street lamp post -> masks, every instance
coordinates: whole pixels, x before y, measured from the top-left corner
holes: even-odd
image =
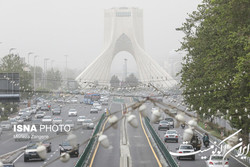
[[[67,68],[67,59],[68,55],[65,55],[66,59],[66,86],[68,90],[68,81]]]
[[[47,78],[46,79],[47,75],[46,76],[47,68],[46,70],[47,66],[47,62],[49,59],[50,58],[45,58],[44,61],[44,76],[43,80],[44,78],[43,83],[43,88],[47,87],[46,86],[46,82]]]
[[[11,51],[16,50],[16,48],[10,48],[9,51],[9,56],[11,53]]]
[[[39,56],[35,55],[37,56],[34,56],[34,71],[33,69],[34,73],[34,84],[33,82],[34,86],[33,84],[34,89],[34,93],[36,89],[35,85],[36,87],[36,81],[35,83],[36,79],[36,72],[35,59]]]
[[[28,55],[28,57],[27,62],[29,66],[29,57],[32,53],[33,55],[33,52],[29,52]]]

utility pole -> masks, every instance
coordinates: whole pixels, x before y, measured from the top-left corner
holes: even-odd
[[[34,91],[35,93],[36,87],[36,70],[35,59],[39,56],[35,55],[37,56],[34,56],[34,71],[33,69],[34,73],[34,84],[33,82]]]
[[[46,72],[47,74],[47,68],[46,70],[47,66],[47,62],[49,59],[50,58],[45,58],[44,61],[44,71],[43,84],[43,88],[47,87],[46,86],[46,82],[47,78],[45,77],[47,77]]]
[[[125,82],[127,75],[127,59],[125,57],[124,62],[124,68],[123,79]]]
[[[67,59],[68,55],[65,55],[66,59],[66,71],[65,76],[66,74],[66,80],[65,78],[66,82],[66,87],[68,90],[68,80],[67,67]]]
[[[29,57],[32,53],[33,55],[33,52],[29,52],[28,55],[27,63],[29,67]]]

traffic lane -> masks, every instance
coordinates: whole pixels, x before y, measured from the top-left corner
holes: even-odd
[[[139,167],[141,166],[146,167],[154,167],[158,166],[156,159],[153,154],[151,148],[150,150],[149,144],[146,138],[140,123],[139,124],[138,128],[134,128],[128,124],[127,127],[127,135],[129,140],[129,144],[130,152],[132,160],[132,166]],[[136,113],[133,114],[136,114],[137,119],[139,119],[139,115],[137,111]]]
[[[197,154],[195,158],[196,158],[194,162],[191,162],[191,160],[183,162],[185,160],[177,160],[175,156],[174,158],[180,163],[180,166],[186,166],[187,164],[187,167],[193,167],[193,164],[197,165],[195,166],[204,165],[205,167],[205,160],[203,160],[202,161],[201,156],[204,156],[209,157],[214,149],[212,149],[204,153]],[[178,128],[174,128],[178,133],[180,135],[179,139],[179,143],[166,143],[166,148],[173,152],[176,152],[176,148],[180,146],[179,145],[183,143],[183,134],[184,130],[188,127],[185,127],[185,129],[183,129],[180,127]],[[231,156],[229,159],[229,164],[233,166],[241,167],[245,167],[246,166],[242,164],[233,158]],[[156,132],[158,133],[164,143],[164,137],[165,131],[158,131],[158,124],[153,124],[153,126]],[[189,116],[185,115],[184,114],[185,118],[186,122],[187,122],[192,119]],[[198,134],[199,138],[202,139],[202,134],[196,132],[194,133]],[[207,148],[202,145],[202,150],[206,150]],[[147,108],[152,108],[152,104],[147,106],[149,107]],[[150,114],[149,111],[148,109],[148,114]],[[168,117],[169,117],[167,114],[165,115]],[[213,143],[210,143],[210,147],[211,145]],[[176,125],[176,121],[175,119],[175,123]]]
[[[54,160],[59,157],[59,144],[60,144],[65,140],[66,140],[67,135],[63,135],[59,137],[51,140],[52,146],[52,152],[50,153],[48,153],[47,159],[44,161],[37,161],[25,162],[23,161],[24,157],[22,156],[17,160],[15,164],[18,166],[22,167],[29,166],[41,166],[46,164]],[[75,132],[73,133],[77,134],[78,143],[80,144],[90,138],[93,132],[93,130],[84,130],[81,128]],[[47,165],[50,166],[59,166],[59,165],[63,167],[74,166],[78,159],[77,157],[75,158],[72,157],[67,163],[63,163],[59,160],[57,160],[51,164]],[[82,106],[72,105],[67,105],[62,108],[62,115],[61,113],[62,118],[68,118],[67,111],[67,110],[71,108],[75,108],[77,109],[82,108]],[[94,118],[101,117],[101,112],[95,115],[96,114],[89,114],[89,112],[88,107],[90,110],[90,106],[86,106],[84,112],[88,118]],[[86,144],[80,147],[79,151],[80,155],[84,150],[86,146]],[[76,122],[76,117],[70,117],[70,119],[74,119]],[[53,134],[49,134],[52,135],[49,137],[54,137],[57,135]],[[47,113],[47,115],[52,115],[48,113]]]
[[[46,166],[48,166],[52,167],[60,165],[62,167],[67,167],[72,166],[77,162],[78,158],[79,157],[71,157],[69,161],[67,163],[63,163],[58,159],[57,158],[61,155],[60,154],[59,144],[66,140],[67,136],[66,135],[62,135],[58,138],[56,138],[51,140],[52,146],[52,150],[51,152],[47,154],[47,156],[46,160],[42,161],[36,160],[32,160],[29,162],[24,162],[24,156],[21,156],[15,163],[16,166],[19,167],[25,167],[29,166],[34,167],[39,167],[47,164],[51,162],[56,159],[56,161]],[[74,132],[76,134],[77,132],[77,138],[78,142],[77,143],[81,144],[82,142],[86,140],[91,136],[92,132],[92,130],[85,130],[79,129],[78,131]],[[82,153],[86,146],[86,143],[85,145],[81,145],[79,149],[79,153]]]
[[[107,149],[103,147],[100,145],[95,156],[95,158],[93,162],[93,167],[105,166],[110,167],[116,167],[120,166],[120,126],[121,122],[119,121],[117,124],[117,129],[111,128],[104,132],[104,134],[108,136],[109,141],[110,145],[110,148]],[[121,104],[112,103],[111,110],[110,108],[110,113],[115,112],[121,110]],[[120,112],[115,115],[119,118],[121,117],[121,112]],[[106,127],[109,126],[108,122],[106,126]]]

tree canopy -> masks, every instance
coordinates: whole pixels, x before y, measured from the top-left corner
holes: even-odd
[[[250,0],[204,0],[202,4],[198,6],[197,10],[190,14],[185,23],[178,29],[185,33],[180,50],[188,52],[184,59],[183,67],[180,73],[181,77],[181,85],[184,90],[184,96],[185,100],[188,104],[193,105],[194,110],[198,110],[200,115],[201,117],[204,113],[209,116],[221,113],[227,116],[227,119],[231,118],[230,120],[233,127],[242,129],[246,142],[248,139],[249,127],[250,119],[248,118],[249,112],[250,96],[249,92],[250,88],[250,54],[249,52],[250,48],[249,44],[250,22],[249,16],[250,16]],[[203,110],[199,110],[200,106]],[[212,111],[208,113],[208,109]],[[227,115],[227,109],[229,111]],[[245,110],[246,107],[248,111]]]

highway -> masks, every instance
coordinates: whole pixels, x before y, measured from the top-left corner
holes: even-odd
[[[195,157],[195,161],[190,160],[188,159],[184,159],[178,160],[176,159],[178,158],[174,157],[176,161],[180,167],[198,167],[205,166],[205,160],[203,160],[202,161],[201,156],[205,156],[207,157],[213,153],[211,152],[215,149],[212,149],[208,151],[201,154],[201,153],[196,155]],[[158,131],[158,124],[150,124],[153,125],[154,129],[158,134],[164,143],[167,149],[172,152],[176,152],[176,148],[180,146],[179,145],[183,143],[183,134],[184,130],[188,127],[185,127],[185,129],[180,128],[182,127],[176,128],[172,128],[178,131],[179,136],[179,140],[178,143],[172,142],[170,141],[167,143],[164,142],[164,139],[165,130]],[[233,166],[242,167],[247,167],[247,166],[238,161],[231,157],[230,156],[229,161],[230,166],[235,167]],[[148,117],[149,116],[150,116],[151,111],[150,109],[154,106],[151,104],[147,104]],[[186,123],[187,122],[192,119],[186,115],[185,116]],[[196,132],[200,138],[201,140],[202,138],[202,134]],[[204,147],[202,143],[202,147],[201,150],[205,150],[208,149]],[[210,147],[212,144],[213,143],[210,143]],[[168,115],[165,116],[168,117]]]
[[[51,162],[59,156],[59,144],[60,144],[65,140],[67,136],[65,135],[61,135],[57,137],[56,133],[51,132],[47,133],[43,133],[37,132],[36,135],[49,135],[50,139],[52,137],[56,137],[49,141],[52,143],[52,151],[49,153],[47,153],[47,160],[43,161],[36,160],[28,162],[24,162],[24,158],[23,155],[19,156],[14,162],[16,167],[25,167],[30,166],[35,167],[39,167]],[[78,116],[83,115],[87,117],[87,118],[91,118],[93,121],[98,119],[101,117],[102,111],[97,114],[91,114],[89,113],[91,106],[89,105],[82,104],[76,103],[78,104],[71,104],[73,103],[64,105],[63,104],[61,116],[65,122],[66,119],[72,119],[75,123],[77,119],[77,117],[68,117],[68,110],[72,108],[75,108],[78,112]],[[1,135],[0,144],[0,153],[1,155],[17,149],[23,146],[26,146],[28,142],[27,141],[19,142],[15,142],[13,138],[14,134],[12,130],[10,131],[4,131],[2,137]],[[74,132],[76,134],[77,138],[79,144],[88,139],[91,135],[93,130],[89,130],[81,128]],[[47,165],[52,167],[55,166],[66,167],[73,166],[77,162],[78,158],[73,157],[66,163],[64,163],[59,160],[56,161],[49,165]],[[81,154],[86,145],[82,145],[84,146],[81,146],[79,151]],[[45,115],[52,115],[50,111],[49,111],[45,113],[47,114]],[[25,124],[32,124],[32,120],[31,122],[25,122]],[[52,103],[52,107],[58,105],[53,103]],[[52,118],[57,116],[59,115],[54,115],[56,116],[52,116]]]
[[[129,164],[130,167],[158,167],[165,166],[161,162],[160,158],[153,146],[154,145],[147,134],[143,121],[141,121],[137,110],[132,113],[136,115],[138,122],[138,128],[134,128],[128,124],[125,120],[119,121],[116,129],[111,128],[104,132],[103,133],[108,136],[110,146],[107,150],[98,143],[94,148],[89,160],[89,167],[97,167],[101,166],[108,167],[114,167],[123,166],[123,163]],[[51,138],[50,142],[52,143],[52,151],[47,154],[47,159],[43,161],[38,161],[36,160],[28,162],[24,162],[24,156],[22,154],[14,160],[15,167],[37,167],[46,166],[53,167],[57,166],[64,167],[73,167],[77,162],[79,157],[72,157],[66,164],[58,160],[59,154],[59,145],[66,139],[67,135],[62,135],[58,136],[54,133],[41,133],[39,132],[35,135],[47,135]],[[78,112],[78,116],[83,115],[95,121],[99,119],[104,111],[104,108],[109,108],[110,112],[111,113],[122,110],[124,104],[110,100],[108,106],[102,106],[102,111],[97,114],[90,114],[91,105],[87,105],[78,103],[74,103],[64,104],[62,107],[62,111],[61,116],[65,122],[66,119],[71,119],[76,122],[77,117],[68,117],[68,110],[72,108],[76,109]],[[27,145],[28,141],[22,142],[15,142],[13,138],[14,133],[12,131],[4,131],[2,136],[0,138],[0,153],[1,155],[12,151]],[[212,149],[202,154],[197,154],[194,161],[185,159],[181,160],[178,160],[174,157],[180,167],[198,167],[205,166],[205,160],[201,160],[201,156],[208,156],[212,154]],[[173,128],[179,132],[179,143],[164,143],[164,135],[165,131],[158,131],[158,124],[151,124],[160,137],[169,151],[176,152],[176,148],[182,143],[182,137],[184,129],[180,128]],[[81,128],[73,132],[77,135],[78,144],[80,144],[88,139],[92,134],[93,130],[87,130]],[[229,161],[230,166],[245,167],[247,166],[245,165],[231,157],[230,156]],[[154,107],[152,103],[146,103],[148,116],[150,117],[152,107]],[[132,103],[132,98],[125,98],[125,105],[128,105]],[[80,148],[80,154],[85,150],[86,145],[82,145]],[[119,118],[123,115],[121,111],[115,115]],[[105,121],[103,129],[109,125],[108,121]],[[49,110],[45,115],[50,115],[53,117],[57,117],[52,115]],[[52,108],[59,104],[52,103]],[[191,119],[186,115],[186,121]],[[24,124],[32,124],[32,120],[31,122],[27,122]],[[202,138],[201,134],[198,133],[199,137]],[[202,150],[206,148],[202,145]]]

